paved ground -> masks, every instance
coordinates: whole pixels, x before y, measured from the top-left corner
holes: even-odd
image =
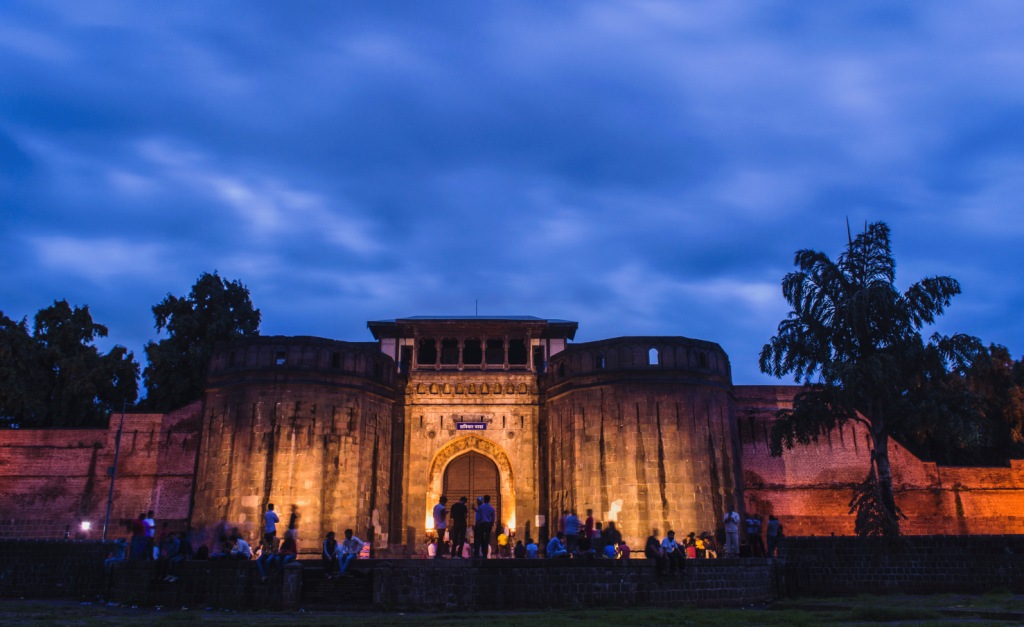
[[[854,598],[784,600],[766,606],[722,609],[704,608],[609,608],[510,612],[498,613],[476,612],[446,613],[354,612],[230,612],[201,608],[140,608],[95,602],[51,601],[0,599],[0,625],[144,625],[148,626],[193,624],[224,625],[426,625],[446,625],[470,621],[490,627],[527,624],[533,627],[552,625],[612,625],[619,627],[634,625],[876,625],[887,624],[910,625],[1024,625],[1024,596],[995,593],[986,595],[886,596],[862,596]]]

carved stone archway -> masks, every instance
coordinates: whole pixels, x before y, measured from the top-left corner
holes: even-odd
[[[429,466],[427,481],[427,499],[425,517],[428,529],[433,529],[432,510],[442,493],[445,470],[454,459],[467,452],[474,451],[490,459],[498,467],[503,520],[498,521],[498,525],[507,525],[514,530],[516,523],[516,505],[512,466],[508,456],[498,444],[474,434],[459,438],[448,443],[435,454]]]

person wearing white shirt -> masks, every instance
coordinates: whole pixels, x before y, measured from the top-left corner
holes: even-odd
[[[357,558],[365,545],[362,540],[354,536],[352,529],[345,529],[345,540],[342,541],[339,548],[340,556],[340,562],[339,575],[344,575],[351,561]]]

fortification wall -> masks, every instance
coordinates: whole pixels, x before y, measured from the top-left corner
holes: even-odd
[[[372,344],[340,342],[316,338],[269,336],[240,342],[217,352],[212,360],[205,400],[202,452],[197,472],[193,526],[211,528],[223,522],[238,527],[250,542],[258,542],[267,503],[274,503],[284,526],[294,504],[299,515],[300,550],[314,552],[325,532],[353,528],[359,536],[382,548],[388,541],[387,515],[389,504],[391,428],[394,399],[394,363]]]
[[[563,508],[582,514],[591,507],[597,520],[613,521],[633,546],[641,546],[654,527],[664,532],[713,531],[728,505],[741,502],[736,431],[728,359],[716,344],[683,338],[633,337],[574,345],[551,359],[547,383],[545,418],[551,532]]]
[[[66,533],[72,538],[99,538],[102,532],[110,486],[109,468],[113,466],[121,414],[114,414],[107,429],[71,430],[0,430],[0,538],[64,538]],[[123,524],[152,508],[159,523],[167,522],[172,529],[183,528],[187,518],[195,464],[201,403],[197,402],[169,414],[126,414],[125,418],[112,507],[110,537],[124,534]],[[90,522],[90,531],[82,530],[82,521]]]
[[[789,535],[853,535],[854,520],[848,505],[853,487],[867,477],[870,449],[868,433],[860,423],[850,423],[816,442],[785,451],[781,457],[771,458],[769,450],[770,425],[777,409],[790,406],[799,389],[795,386],[737,386],[735,390],[738,427],[742,444],[742,459],[747,510],[764,515],[773,514],[779,517]],[[897,442],[890,440],[889,451],[897,504],[908,518],[900,524],[904,533],[912,535],[956,534],[1024,534],[1024,461],[1014,459],[1010,467],[963,468],[942,466],[920,460]]]

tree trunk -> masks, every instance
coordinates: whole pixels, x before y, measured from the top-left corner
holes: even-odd
[[[885,513],[887,520],[884,521],[883,532],[885,536],[896,536],[900,535],[898,515],[899,516],[894,497],[890,464],[888,456],[888,435],[883,419],[871,422],[871,433],[873,441],[872,460],[877,478],[880,504]]]

